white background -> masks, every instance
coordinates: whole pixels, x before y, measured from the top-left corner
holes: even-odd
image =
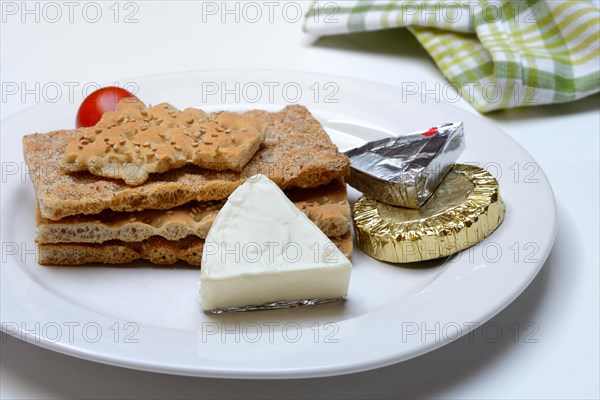
[[[237,381],[170,376],[124,369],[71,358],[10,338],[1,338],[1,398],[258,398],[391,398],[424,396],[442,398],[599,398],[599,379],[599,171],[600,97],[596,95],[574,103],[498,112],[485,116],[525,147],[541,165],[553,187],[558,205],[558,232],[554,248],[538,277],[514,303],[491,320],[504,331],[499,342],[487,341],[480,331],[426,355],[394,366],[352,375],[318,379],[275,381]],[[302,22],[295,22],[295,4],[283,15],[283,2],[275,2],[271,21],[266,5],[258,1],[263,14],[256,23],[249,22],[256,16],[240,2],[237,14],[222,15],[222,1],[211,3],[219,9],[216,15],[206,15],[200,2],[136,2],[129,6],[118,4],[119,14],[115,23],[114,2],[98,2],[103,14],[96,24],[84,20],[95,17],[92,9],[83,15],[83,2],[74,5],[73,22],[69,22],[68,7],[58,1],[62,17],[53,24],[57,12],[38,3],[38,23],[35,14],[23,14],[21,2],[2,2],[1,48],[2,119],[56,95],[49,87],[62,87],[66,96],[71,81],[81,86],[91,82],[123,84],[138,76],[178,71],[225,68],[257,68],[314,71],[378,81],[399,86],[413,82],[452,101],[451,91],[439,90],[446,82],[434,63],[406,29],[315,39],[302,33]],[[515,323],[522,327],[529,323],[530,340],[514,337]],[[22,84],[32,90],[38,81],[40,89],[22,98]],[[137,22],[124,23],[125,16],[132,11]],[[476,112],[462,99],[456,106]],[[75,98],[73,106],[74,114],[81,99]],[[296,2],[305,10],[308,2]],[[12,6],[18,7],[15,16],[10,12]],[[229,9],[234,9],[236,2],[228,2]],[[20,92],[8,94],[16,86]],[[27,5],[34,10],[35,1]]]

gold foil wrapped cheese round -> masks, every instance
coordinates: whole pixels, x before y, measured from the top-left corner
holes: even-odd
[[[499,193],[498,181],[486,170],[468,165],[456,164],[446,176],[430,199],[419,209],[410,209],[388,205],[362,196],[353,208],[353,220],[358,246],[367,254],[376,259],[396,263],[407,263],[445,257],[474,245],[492,233],[504,219],[505,207]]]

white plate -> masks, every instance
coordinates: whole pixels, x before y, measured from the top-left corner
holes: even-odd
[[[385,136],[424,128],[438,123],[461,120],[465,123],[467,148],[460,161],[484,166],[498,178],[507,209],[504,223],[484,242],[450,259],[405,267],[377,262],[355,248],[353,258],[354,267],[347,304],[280,311],[209,316],[201,312],[198,303],[198,270],[154,268],[140,262],[134,267],[41,267],[34,261],[35,197],[22,159],[21,138],[24,134],[71,127],[82,95],[66,96],[54,104],[42,104],[2,121],[1,131],[2,177],[2,218],[1,323],[4,331],[22,339],[62,353],[119,366],[184,375],[245,378],[301,378],[349,373],[383,366],[412,358],[448,343],[485,322],[513,301],[532,281],[548,255],[555,237],[556,211],[552,190],[544,174],[527,152],[488,121],[446,104],[433,102],[418,95],[404,96],[399,88],[365,81],[307,73],[271,71],[198,71],[129,80],[139,87],[138,96],[149,103],[168,101],[180,107],[196,106],[211,110],[261,108],[275,110],[294,101],[307,105],[342,149]],[[357,199],[357,192],[351,191],[352,200]]]

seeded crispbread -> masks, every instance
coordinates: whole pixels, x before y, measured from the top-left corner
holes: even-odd
[[[154,236],[159,236],[172,241],[182,239],[188,236],[195,236],[205,239],[218,212],[226,200],[188,203],[170,210],[146,210],[139,212],[117,212],[106,210],[96,215],[80,215],[66,217],[58,221],[53,221],[43,218],[37,211],[37,231],[36,242],[41,243],[101,243],[112,240],[118,240],[128,242],[140,242]],[[350,210],[343,178],[339,178],[326,185],[310,189],[293,189],[288,192],[288,196],[295,204],[302,211],[328,236],[341,236],[349,233]]]
[[[338,177],[348,176],[349,170],[349,159],[339,152],[319,123],[304,106],[286,106],[281,112],[251,111],[243,114],[261,120],[265,125],[265,139],[263,145],[241,172],[227,171],[211,171],[192,166],[188,166],[158,174],[154,174],[142,185],[133,188],[121,181],[94,176],[88,172],[66,173],[59,167],[67,142],[81,135],[82,130],[58,131],[45,134],[31,134],[23,138],[25,159],[30,170],[42,217],[57,220],[70,215],[85,214],[97,214],[106,209],[117,211],[131,211],[149,209],[169,209],[195,200],[203,201],[224,199],[249,177],[257,173],[263,173],[283,189],[290,187],[310,188],[325,184]]]
[[[181,111],[166,102],[148,109],[143,103],[128,98],[118,103],[115,111],[104,113],[100,122],[93,127],[84,129],[79,135],[70,139],[67,143],[61,166],[69,172],[88,171],[95,175],[110,178],[121,179],[129,185],[139,185],[145,182],[151,173],[159,173],[178,168],[188,164],[194,164],[203,168],[220,171],[228,170],[241,171],[258,149],[264,138],[264,124],[256,118],[232,113],[220,113],[209,117],[202,110],[190,108]]]
[[[199,267],[200,263],[204,240],[196,237],[191,236],[178,241],[171,241],[158,237],[153,237],[141,242],[130,242],[112,241],[100,244],[84,243],[38,244],[38,262],[43,265],[80,265],[93,263],[110,264],[123,264],[143,259],[159,265],[170,265],[180,260],[187,262],[190,266]],[[351,258],[352,248],[352,239],[351,234],[338,237],[330,238],[347,258]]]

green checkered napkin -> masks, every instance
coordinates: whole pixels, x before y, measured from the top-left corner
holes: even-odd
[[[600,91],[600,13],[597,1],[465,1],[461,0],[427,1],[337,1],[326,0],[314,2],[306,15],[304,30],[315,35],[326,35],[375,30],[407,26],[433,58],[445,76],[475,108],[481,112],[517,107],[573,101]]]

